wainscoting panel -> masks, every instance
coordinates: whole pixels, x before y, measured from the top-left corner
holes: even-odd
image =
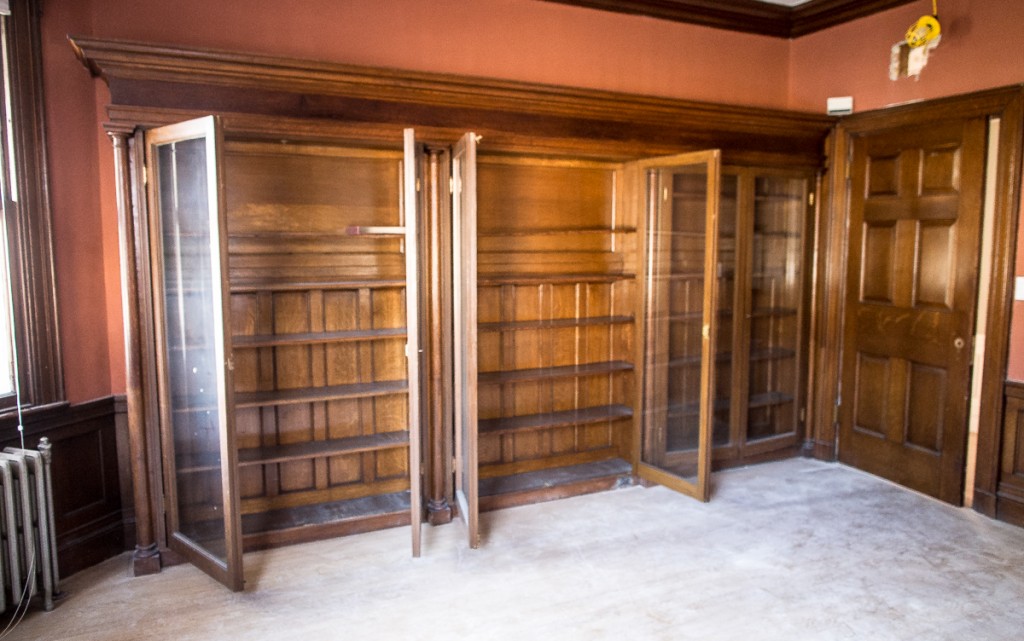
[[[130,519],[126,519],[124,495],[129,495],[130,478],[120,470],[118,441],[124,441],[124,435],[118,436],[119,426],[124,426],[125,401],[117,397],[108,397],[74,405],[61,403],[33,409],[25,412],[25,447],[35,450],[41,438],[46,437],[52,444],[52,474],[60,576],[65,577],[124,551],[129,543]],[[4,417],[0,422],[0,447],[20,446],[16,417]]]

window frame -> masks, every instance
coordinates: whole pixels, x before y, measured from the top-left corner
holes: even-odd
[[[10,15],[0,16],[6,42],[6,73],[2,81],[10,84],[10,132],[7,131],[7,101],[0,100],[0,136],[5,161],[13,157],[14,171],[10,170],[6,161],[2,174],[9,266],[18,368],[16,374],[23,410],[64,401],[63,377],[58,327],[44,117],[41,45],[39,24],[40,0],[10,0]],[[14,393],[0,397],[0,417],[17,409],[17,399]],[[13,187],[18,196],[17,203],[9,199]]]

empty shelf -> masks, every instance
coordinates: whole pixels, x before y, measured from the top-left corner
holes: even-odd
[[[610,361],[575,365],[554,367],[513,370],[480,373],[478,379],[480,383],[506,383],[557,378],[564,378],[592,376],[632,370],[633,364],[623,361]]]
[[[316,344],[399,338],[405,337],[407,333],[405,328],[386,328],[380,329],[345,330],[339,331],[262,335],[239,335],[232,338],[233,347],[244,348],[310,344]]]
[[[409,446],[409,431],[396,431],[370,435],[366,435],[335,439],[323,440],[239,450],[238,461],[240,466],[285,462],[289,461],[333,456]]]
[[[499,418],[483,419],[479,420],[479,432],[484,433],[503,433],[596,423],[633,417],[632,409],[623,405],[607,405],[601,406],[539,414]]]
[[[552,329],[599,325],[623,324],[632,323],[634,319],[632,316],[606,316],[602,317],[568,318],[562,319],[546,319],[482,323],[478,326],[480,331],[495,331],[531,329]]]
[[[258,392],[235,393],[236,408],[291,404],[379,396],[407,392],[407,380],[363,383]]]

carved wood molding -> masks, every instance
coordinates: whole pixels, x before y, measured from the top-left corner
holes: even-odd
[[[543,0],[545,1],[622,13],[643,15],[656,18],[729,30],[783,38],[795,38],[895,7],[907,4],[915,0],[812,0],[796,7],[788,7],[750,0]]]
[[[675,149],[713,147],[799,153],[819,158],[822,141],[835,120],[821,115],[746,107],[484,78],[355,66],[343,64],[131,42],[72,37],[70,42],[85,66],[109,85],[112,105],[179,110],[203,110],[221,113],[243,113],[335,121],[391,123],[429,127],[489,128],[533,137],[619,141],[661,141]]]

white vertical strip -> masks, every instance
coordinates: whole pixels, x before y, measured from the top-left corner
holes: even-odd
[[[999,118],[990,118],[988,131],[983,208],[982,238],[976,307],[976,317],[969,417],[969,428],[965,467],[963,504],[970,508],[973,504],[977,458],[977,446],[981,409],[981,391],[986,339],[986,329],[992,279],[991,263],[994,247],[994,227],[999,138],[1001,122]]]

